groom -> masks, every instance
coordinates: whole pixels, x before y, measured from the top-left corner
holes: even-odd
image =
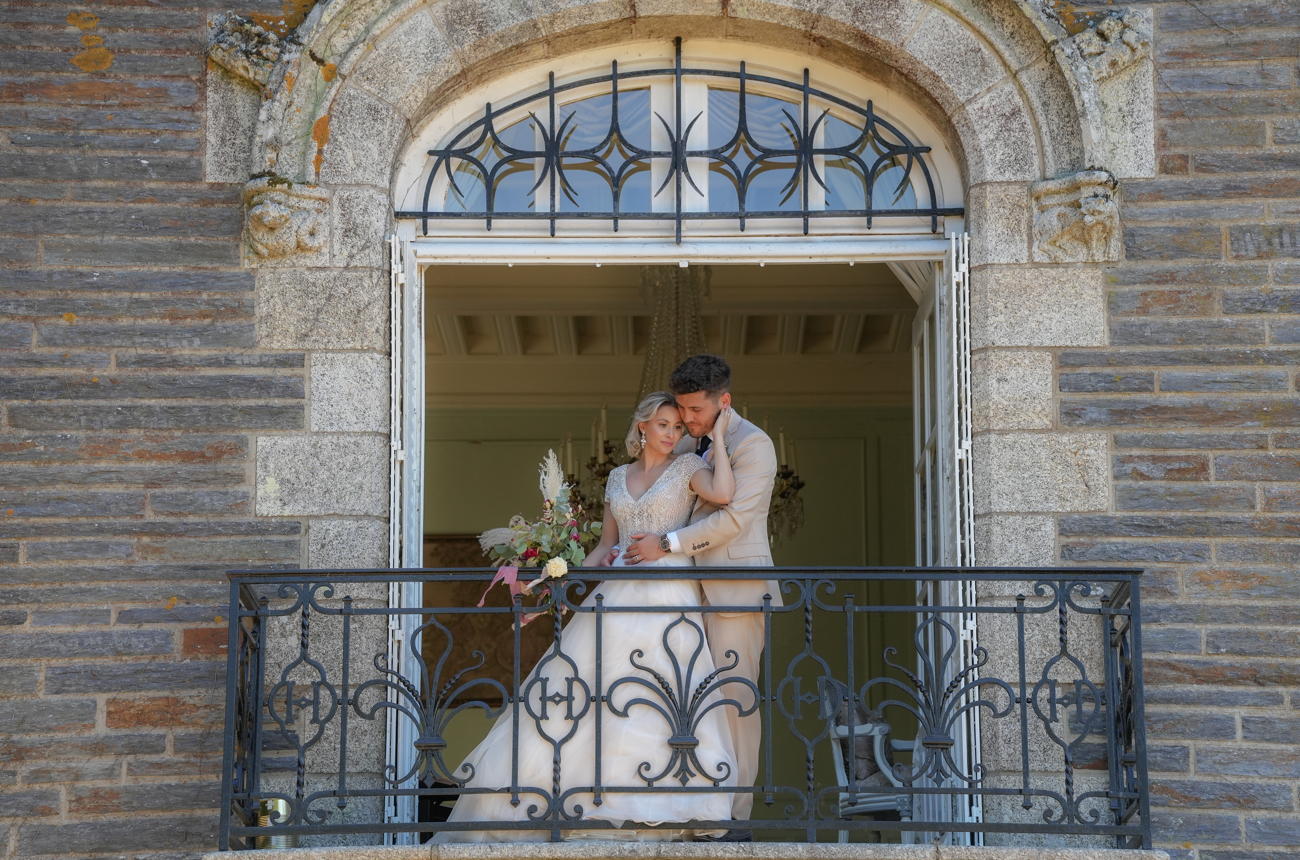
[[[653,561],[672,551],[693,556],[697,566],[728,567],[772,567],[767,518],[778,463],[772,441],[760,428],[734,412],[727,417],[725,440],[735,479],[733,502],[723,508],[697,500],[688,525],[666,535],[634,534],[625,554],[641,561]],[[669,386],[677,401],[689,435],[678,447],[678,453],[695,451],[711,461],[708,436],[723,409],[731,410],[730,367],[721,357],[697,354],[684,360],[672,373]],[[726,675],[739,675],[757,684],[765,636],[765,615],[760,611],[706,612],[705,627],[715,665],[725,666],[738,659],[737,667]],[[703,589],[709,605],[761,608],[765,595],[770,595],[773,607],[782,605],[775,580],[702,580]],[[737,786],[753,787],[758,771],[761,722],[759,710],[741,718],[733,707],[726,709],[738,761]],[[752,812],[753,795],[746,791],[733,796],[733,819],[748,820]],[[745,708],[755,704],[749,690],[733,694]],[[732,830],[731,839],[744,836]]]

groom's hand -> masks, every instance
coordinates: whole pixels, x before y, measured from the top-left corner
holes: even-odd
[[[631,536],[631,541],[624,553],[624,565],[631,565],[658,560],[666,555],[659,545],[660,535],[653,533],[636,533]]]

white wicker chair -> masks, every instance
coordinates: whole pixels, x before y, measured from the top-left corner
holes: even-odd
[[[847,687],[834,679],[821,679],[822,716],[828,723],[836,782],[843,788],[838,797],[838,813],[843,818],[862,816],[875,817],[882,813],[897,813],[902,821],[910,818],[912,811],[911,797],[893,771],[894,754],[911,751],[915,745],[912,741],[897,741],[890,738],[891,726],[880,717],[857,705],[854,717],[850,720]],[[840,830],[838,842],[848,842],[848,830]]]

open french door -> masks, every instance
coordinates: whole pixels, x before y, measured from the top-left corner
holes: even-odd
[[[971,447],[968,238],[964,233],[949,236],[949,249],[942,264],[899,264],[892,267],[919,300],[913,327],[914,463],[916,564],[921,567],[966,567],[974,565],[973,507]],[[976,641],[973,580],[918,582],[917,605],[936,607],[934,614],[918,616],[925,622],[920,631],[918,673],[933,695],[941,695],[960,671],[974,662]],[[918,785],[957,790],[971,788],[979,755],[978,708],[966,710],[961,723],[950,727],[954,743],[951,752],[956,772],[923,777]],[[917,796],[913,814],[915,820],[973,822],[982,820],[981,797],[974,793]],[[969,835],[955,832],[941,839],[946,843],[971,844]],[[912,841],[931,841],[925,834],[916,834]]]
[[[424,370],[423,291],[417,277],[408,278],[406,273],[416,271],[406,258],[406,245],[396,234],[388,239],[390,278],[390,456],[389,566],[393,568],[423,568],[423,482]],[[412,634],[421,621],[419,613],[399,614],[389,614],[388,663],[409,679],[421,678],[417,655],[411,649]],[[388,709],[386,764],[394,775],[410,773],[415,761],[415,726],[408,720],[400,719],[396,709]],[[387,796],[385,802],[385,821],[392,823],[408,823],[416,820],[418,801],[415,795]],[[422,607],[421,582],[394,582],[390,585],[389,606],[406,609]],[[415,834],[388,832],[385,839],[391,844],[415,844]],[[414,779],[395,787],[402,790],[418,788]]]

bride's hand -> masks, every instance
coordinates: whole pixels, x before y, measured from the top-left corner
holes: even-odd
[[[719,413],[709,434],[712,444],[716,445],[721,441],[723,441],[731,420],[732,415],[732,411],[730,407],[724,407]]]

